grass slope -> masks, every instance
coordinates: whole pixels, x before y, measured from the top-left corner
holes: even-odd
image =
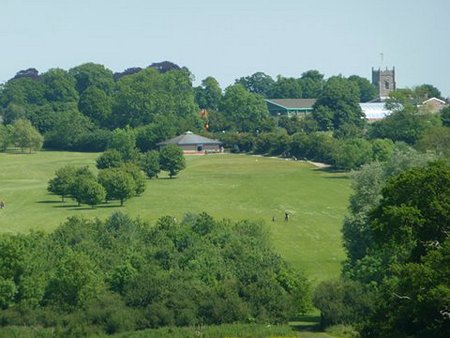
[[[305,270],[309,277],[317,281],[337,276],[340,268],[339,263],[343,258],[340,230],[350,191],[348,178],[341,174],[325,172],[305,163],[269,158],[229,154],[187,157],[187,168],[174,180],[164,176],[156,180],[148,180],[147,189],[141,197],[130,199],[122,209],[117,201],[92,209],[87,206],[77,207],[76,203],[70,200],[62,204],[59,197],[46,193],[47,181],[53,177],[56,169],[68,164],[76,166],[88,165],[95,170],[95,159],[99,154],[63,152],[42,152],[33,154],[0,153],[0,198],[6,202],[6,208],[0,211],[0,232],[26,232],[32,230],[51,231],[68,217],[76,215],[105,218],[114,211],[121,210],[133,216],[152,222],[165,215],[170,215],[180,219],[188,212],[198,213],[204,211],[217,218],[248,219],[264,221],[270,230],[274,245],[278,252],[296,267]],[[287,223],[283,221],[285,209],[292,215]],[[277,217],[273,223],[272,216]]]

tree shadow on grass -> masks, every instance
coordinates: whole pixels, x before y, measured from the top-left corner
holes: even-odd
[[[59,205],[52,206],[55,208],[74,208],[79,207],[78,204],[66,204],[62,203]]]
[[[61,200],[42,200],[40,201],[36,201],[36,203],[43,204],[62,204],[66,203],[61,201]]]
[[[83,205],[81,206],[76,205],[68,206],[68,210],[74,211],[93,210],[111,208],[122,208],[125,206],[120,206],[120,204],[107,204],[103,205],[98,205],[93,208],[90,206]]]

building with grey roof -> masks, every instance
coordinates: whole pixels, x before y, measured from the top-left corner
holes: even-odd
[[[316,99],[295,99],[287,98],[285,99],[267,99],[265,100],[267,104],[270,114],[274,116],[282,116],[286,115],[288,116],[301,115],[301,114],[305,115],[312,112],[314,103],[316,102]]]
[[[175,137],[166,141],[158,143],[160,149],[164,147],[169,144],[174,144],[181,148],[185,154],[201,154],[219,152],[223,150],[222,146],[222,142],[212,139],[207,138],[193,133],[188,131],[183,134]]]

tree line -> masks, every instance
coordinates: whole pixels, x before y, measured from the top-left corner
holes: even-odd
[[[377,95],[375,87],[366,79],[354,75],[349,77],[333,76],[327,79],[317,70],[305,71],[298,79],[279,76],[275,80],[263,72],[240,78],[223,91],[214,77],[206,77],[197,88],[192,85],[193,76],[188,69],[166,62],[144,68],[131,68],[119,75],[99,64],[87,63],[68,70],[52,69],[42,74],[33,69],[20,72],[0,88],[0,110],[4,123],[0,128],[0,150],[11,144],[29,149],[39,149],[42,143],[45,148],[86,151],[103,151],[109,148],[114,130],[134,129],[137,149],[143,152],[157,149],[157,143],[189,130],[222,140],[232,151],[282,154],[322,161],[347,169],[357,167],[377,156],[370,153],[370,144],[376,144],[374,152],[389,142],[404,142],[422,151],[431,151],[448,155],[450,147],[450,108],[446,108],[439,114],[431,114],[417,106],[428,97],[442,97],[438,89],[426,84],[410,89],[399,89],[393,92],[386,104],[393,112],[389,117],[371,124],[367,123],[358,103],[373,99]],[[270,116],[264,98],[317,98],[312,114],[302,117]],[[43,135],[43,140],[37,136],[32,141],[11,132],[12,125],[29,120],[36,131]],[[306,140],[300,151],[296,145],[281,145],[291,138]],[[199,114],[200,109],[207,109],[207,114]],[[359,149],[357,158],[351,154]],[[269,148],[268,140],[273,143]]]
[[[259,323],[283,323],[296,318],[308,309],[310,287],[306,277],[295,271],[271,249],[267,232],[261,224],[249,221],[233,222],[226,220],[218,221],[205,214],[187,214],[179,224],[171,217],[163,217],[153,226],[120,213],[114,213],[106,220],[89,220],[77,217],[70,218],[52,233],[0,234],[0,326],[26,326],[49,328],[54,334],[64,336],[81,336],[112,333],[165,326],[187,326],[242,322]]]

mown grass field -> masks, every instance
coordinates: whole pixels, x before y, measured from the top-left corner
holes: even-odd
[[[124,207],[120,207],[117,201],[92,209],[88,206],[78,207],[71,199],[62,204],[59,197],[48,193],[46,189],[48,180],[53,177],[56,169],[68,164],[76,166],[88,165],[95,170],[95,159],[99,154],[63,152],[40,152],[32,154],[0,153],[0,198],[6,203],[6,208],[0,211],[0,232],[27,232],[31,230],[51,231],[68,217],[77,215],[89,217],[105,218],[113,212],[120,210],[132,216],[153,222],[163,215],[170,215],[180,219],[188,212],[197,213],[205,211],[216,218],[263,220],[270,231],[275,249],[296,267],[303,270],[315,282],[337,276],[344,254],[341,245],[340,227],[347,207],[350,191],[350,184],[345,174],[322,171],[304,162],[250,156],[225,154],[187,157],[187,168],[175,179],[169,179],[163,175],[158,180],[148,180],[145,194],[126,202]],[[283,220],[285,209],[292,215],[287,223]]]

